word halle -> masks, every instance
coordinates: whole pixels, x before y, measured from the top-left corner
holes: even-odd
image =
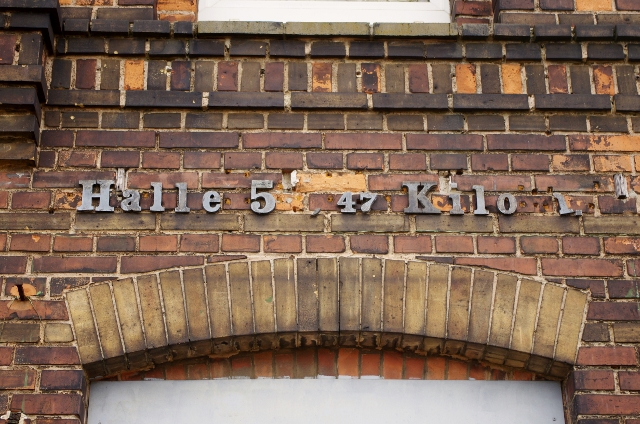
[[[80,180],[79,183],[82,187],[82,204],[75,210],[82,211],[114,212],[114,208],[109,203],[111,187],[115,185],[115,180]],[[402,187],[407,188],[408,200],[408,207],[403,210],[406,214],[442,214],[441,210],[435,207],[427,195],[437,187],[437,183],[421,182],[402,182]],[[257,190],[273,189],[273,182],[269,180],[251,180],[251,210],[258,214],[267,214],[275,210],[276,202],[274,196],[270,193]],[[344,192],[336,204],[341,208],[341,213],[356,213],[356,207],[359,203],[361,212],[368,213],[377,198],[377,194],[367,192],[355,194],[351,192]],[[136,190],[126,189],[122,191],[123,199],[120,204],[121,209],[126,212],[132,211],[137,212],[141,211],[140,200],[140,192]],[[208,191],[203,194],[202,201],[203,209],[211,214],[217,212],[221,209],[222,197],[217,191]],[[515,213],[517,206],[517,201],[511,193],[502,193],[497,200],[497,208],[502,214],[509,215]],[[486,210],[484,185],[475,185],[471,187],[475,193],[476,203],[473,215],[488,215],[490,211]],[[184,181],[174,184],[178,190],[178,201],[174,213],[187,213],[191,210],[187,205],[187,185]],[[162,207],[162,183],[152,181],[153,203],[149,211],[156,212],[164,212],[166,208]],[[570,209],[563,195],[559,193],[552,193],[558,202],[560,215],[582,215],[582,211]],[[452,203],[451,215],[463,215],[464,211],[461,205],[461,197],[459,193],[450,193],[448,196]],[[98,199],[98,206],[92,206],[93,199]],[[94,186],[99,186],[99,191],[94,193]],[[451,188],[456,188],[453,183]]]

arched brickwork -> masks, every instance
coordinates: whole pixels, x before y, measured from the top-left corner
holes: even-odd
[[[242,351],[311,346],[355,346],[375,348],[403,348],[427,353],[461,356],[560,377],[567,374],[575,359],[587,302],[587,294],[578,290],[508,274],[445,264],[370,258],[343,257],[339,258],[310,258],[243,261],[163,272],[89,286],[67,292],[66,296],[82,362],[93,377],[194,356],[231,354]]]

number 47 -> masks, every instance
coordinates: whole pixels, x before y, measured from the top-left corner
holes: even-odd
[[[336,204],[343,209],[340,211],[343,213],[356,213],[356,209],[354,207],[356,206],[356,202],[353,198],[353,193],[349,192],[345,192],[340,198]],[[367,192],[365,193],[360,193],[359,198],[360,202],[363,202],[360,209],[364,214],[370,212],[371,208],[377,197],[377,194]]]

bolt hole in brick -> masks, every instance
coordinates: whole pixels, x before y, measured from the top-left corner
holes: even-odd
[[[284,393],[301,384],[305,388],[294,401],[307,408],[306,402],[324,402],[332,408],[340,409],[344,405],[353,410],[351,395],[363,389],[367,395],[357,403],[360,408],[367,408],[367,403],[375,402],[378,390],[385,397],[400,397],[391,404],[396,406],[383,408],[382,414],[408,414],[400,405],[410,399],[409,405],[421,416],[421,422],[436,412],[426,407],[423,401],[417,402],[412,398],[422,390],[435,390],[455,391],[447,395],[453,405],[455,396],[470,396],[478,399],[477,390],[483,391],[481,407],[467,405],[463,413],[477,413],[486,417],[472,420],[478,423],[507,423],[503,416],[511,414],[510,407],[503,408],[504,398],[486,401],[494,389],[523,390],[534,395],[527,398],[548,416],[546,421],[530,421],[531,417],[520,411],[520,423],[563,422],[562,399],[559,382],[543,381],[530,372],[492,366],[474,361],[465,361],[443,356],[423,356],[408,352],[385,350],[350,348],[301,348],[238,354],[227,358],[196,358],[160,365],[153,369],[139,372],[127,372],[93,381],[89,413],[89,424],[110,424],[115,421],[97,419],[106,413],[105,406],[113,402],[109,397],[122,396],[121,391],[164,393],[170,389],[176,394],[183,391],[209,391],[208,395],[226,396],[235,391],[248,391],[245,401],[257,418],[244,422],[263,422],[293,423],[296,408],[288,397],[276,397],[275,401],[279,411],[287,410],[287,415],[270,416],[274,411],[264,410],[257,406],[262,402],[261,391],[268,390]],[[127,400],[141,409],[166,407],[155,403],[157,398],[151,400],[142,398]],[[308,399],[305,393],[323,391],[323,387],[330,387],[325,397]],[[299,383],[275,382],[284,379],[298,380],[317,379],[325,381]],[[251,380],[266,379],[274,382],[252,383],[232,380]],[[228,380],[228,383],[198,382],[192,380]],[[358,380],[391,380],[387,383],[379,382],[354,382]],[[429,384],[407,380],[432,380],[435,384]],[[445,413],[458,414],[459,410],[452,411],[449,404]],[[236,402],[232,415],[243,404]],[[317,422],[317,417],[308,416],[308,421]],[[372,422],[386,422],[378,416]],[[338,422],[349,422],[342,415]],[[475,384],[468,380],[483,380]],[[343,380],[354,380],[350,384]]]

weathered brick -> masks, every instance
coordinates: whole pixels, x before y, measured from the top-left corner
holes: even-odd
[[[326,63],[314,62],[312,65],[312,92],[332,92],[332,68],[331,63]]]
[[[302,237],[299,235],[272,235],[266,236],[263,237],[265,253],[298,253],[302,252]]]
[[[322,138],[321,134],[305,133],[294,133],[289,132],[285,133],[251,133],[243,134],[243,147],[248,148],[298,148],[318,148],[322,147]]]
[[[481,135],[472,135],[462,134],[458,135],[442,134],[407,134],[407,139],[406,144],[408,150],[483,150],[483,141]]]
[[[82,395],[78,394],[17,394],[12,397],[11,410],[19,410],[26,414],[57,415],[71,415],[84,416],[84,405]]]
[[[141,273],[156,270],[177,267],[202,265],[204,262],[204,258],[197,256],[162,256],[130,256],[122,257],[121,270],[122,273]]]
[[[418,235],[416,236],[394,236],[394,253],[430,253],[432,250],[431,236]]]
[[[343,169],[343,157],[342,153],[306,153],[307,166],[311,169]]]
[[[562,244],[564,254],[587,255],[598,255],[600,252],[600,243],[598,238],[592,237],[562,237]]]
[[[480,266],[492,269],[515,272],[527,275],[534,275],[537,273],[536,260],[532,258],[493,258],[471,257],[459,257],[454,259],[454,263],[457,265]]]
[[[35,272],[54,273],[74,273],[78,272],[83,273],[106,273],[115,272],[117,264],[115,257],[68,257],[64,258],[58,257],[40,257],[33,260],[33,269]]]
[[[14,251],[48,252],[50,248],[50,236],[45,234],[14,234],[12,236],[9,250]]]
[[[354,235],[350,237],[350,244],[351,250],[355,253],[361,253],[384,254],[388,253],[389,248],[388,245],[388,238],[384,235]]]
[[[616,365],[637,365],[636,354],[635,349],[631,347],[624,347],[619,346],[615,347],[583,347],[579,350],[578,355],[577,364],[582,365],[603,365],[607,366]],[[603,413],[601,408],[598,413]]]
[[[103,237],[98,237],[97,242],[97,251],[109,252],[128,251],[135,251],[135,237],[117,236],[105,236]]]
[[[43,390],[84,390],[86,385],[86,380],[82,370],[43,370],[41,374],[40,389]]]
[[[520,237],[520,243],[523,253],[532,254],[537,254],[541,253],[545,254],[558,253],[558,243],[555,238],[547,237],[542,237],[532,236],[530,237]]]
[[[75,365],[80,363],[76,347],[17,347],[14,361],[17,364],[54,365]]]
[[[543,273],[546,275],[561,275],[584,276],[598,276],[621,277],[623,273],[622,261],[603,259],[559,259],[543,258],[541,261]]]
[[[227,251],[236,252],[260,252],[260,236],[255,235],[237,234],[222,234],[222,251],[227,252]]]
[[[267,168],[274,169],[280,169],[289,170],[302,169],[303,165],[302,153],[300,153],[267,152],[265,156],[265,164]]]
[[[182,147],[189,148],[237,148],[239,144],[239,137],[238,133],[232,132],[187,132],[183,133],[177,132],[161,132],[160,137],[159,146],[162,148],[178,148]]]
[[[394,149],[399,150],[402,146],[402,142],[401,135],[397,134],[388,134],[366,133],[355,134],[335,133],[330,133],[325,135],[325,148],[330,149],[356,149],[377,150]]]
[[[496,237],[482,236],[477,238],[478,253],[485,254],[514,254],[516,250],[515,242],[515,238],[509,237]]]

